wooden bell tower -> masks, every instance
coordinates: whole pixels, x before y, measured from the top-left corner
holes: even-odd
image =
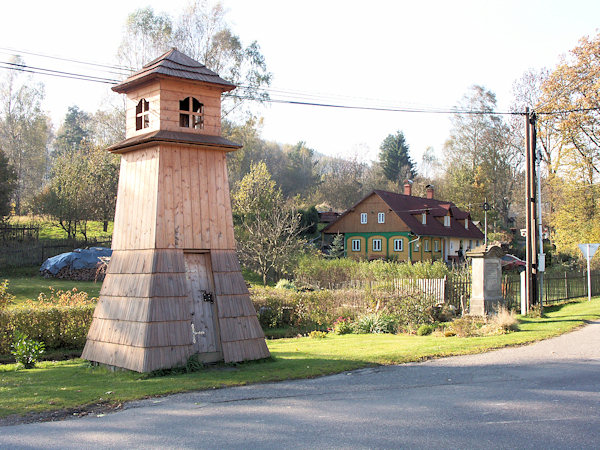
[[[235,362],[269,357],[269,352],[236,256],[226,162],[226,153],[242,147],[221,137],[221,94],[236,87],[204,66],[173,48],[112,89],[128,96],[126,139],[107,150],[122,155],[112,246],[113,251],[82,357],[90,361],[141,372],[183,365],[191,355],[197,354],[206,362],[220,361]]]

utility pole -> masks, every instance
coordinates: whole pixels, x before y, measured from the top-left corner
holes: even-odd
[[[536,146],[536,118],[535,113],[530,113],[529,108],[526,108],[525,120],[526,132],[526,272],[525,281],[526,311],[522,311],[522,314],[530,311],[531,306],[537,302],[538,293],[537,284],[537,242],[536,211],[536,178],[535,174]]]

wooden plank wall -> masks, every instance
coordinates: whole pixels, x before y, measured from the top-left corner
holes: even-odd
[[[126,136],[127,138],[157,130],[160,128],[160,85],[158,80],[139,87],[127,93],[126,120]],[[136,109],[138,102],[143,98],[150,103],[149,108],[150,126],[136,131]]]
[[[241,268],[235,250],[217,250],[211,252],[211,257],[214,279],[223,354],[225,362],[236,362],[266,358],[270,356],[265,340],[264,334],[260,325],[247,288],[241,272]]]
[[[156,239],[156,248],[207,249],[234,250],[235,244],[226,163],[226,153],[218,150],[164,144],[160,146],[160,164],[158,176],[158,197]]]
[[[182,250],[117,250],[113,253],[101,291],[82,357],[97,362],[140,372],[144,372],[183,365],[193,352],[191,328],[191,317],[192,303],[186,277]]]
[[[188,132],[219,136],[221,135],[221,89],[217,87],[200,84],[191,83],[189,80],[185,81],[169,79],[162,79],[160,82],[160,127],[162,130],[175,131],[184,131]],[[194,97],[204,105],[204,127],[201,131],[190,128],[181,128],[179,124],[179,102],[188,97]]]
[[[156,217],[159,164],[159,148],[150,148],[134,152],[130,152],[122,154],[112,245],[113,250],[136,249],[150,249],[155,247]]]

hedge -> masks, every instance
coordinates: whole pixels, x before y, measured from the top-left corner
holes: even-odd
[[[90,305],[70,306],[42,306],[34,308],[17,306],[0,310],[0,354],[10,354],[14,331],[20,331],[32,339],[44,342],[47,349],[80,349],[85,345],[87,333],[92,321],[95,304]]]

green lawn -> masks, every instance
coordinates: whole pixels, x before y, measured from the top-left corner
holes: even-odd
[[[188,374],[169,375],[151,378],[131,372],[112,372],[100,367],[91,367],[84,360],[40,363],[36,369],[16,371],[13,364],[0,365],[0,417],[11,415],[62,409],[103,402],[117,402],[191,390],[206,389],[268,381],[313,377],[376,365],[395,364],[437,357],[482,352],[487,350],[536,341],[560,334],[582,325],[587,321],[600,319],[600,298],[595,298],[592,302],[582,301],[549,308],[545,318],[521,318],[521,331],[498,336],[468,338],[401,335],[329,335],[324,339],[297,338],[267,341],[273,358],[267,361],[247,363],[233,366],[223,365]]]
[[[14,216],[10,218],[10,223],[14,225],[20,224],[25,225],[40,225],[39,239],[45,240],[52,239],[67,239],[67,234],[58,223],[39,216]],[[113,222],[109,222],[107,233],[103,231],[103,222],[89,221],[87,224],[87,235],[88,239],[98,239],[109,238],[112,236],[113,228]],[[77,238],[83,238],[83,236],[78,233]]]
[[[0,271],[0,280],[9,279],[8,292],[15,296],[15,303],[19,303],[29,299],[35,300],[41,292],[48,293],[51,286],[56,290],[69,290],[75,287],[79,290],[87,292],[90,297],[98,297],[102,284],[101,282],[64,280],[51,278],[47,279],[39,275],[39,268],[35,267],[22,268]]]

